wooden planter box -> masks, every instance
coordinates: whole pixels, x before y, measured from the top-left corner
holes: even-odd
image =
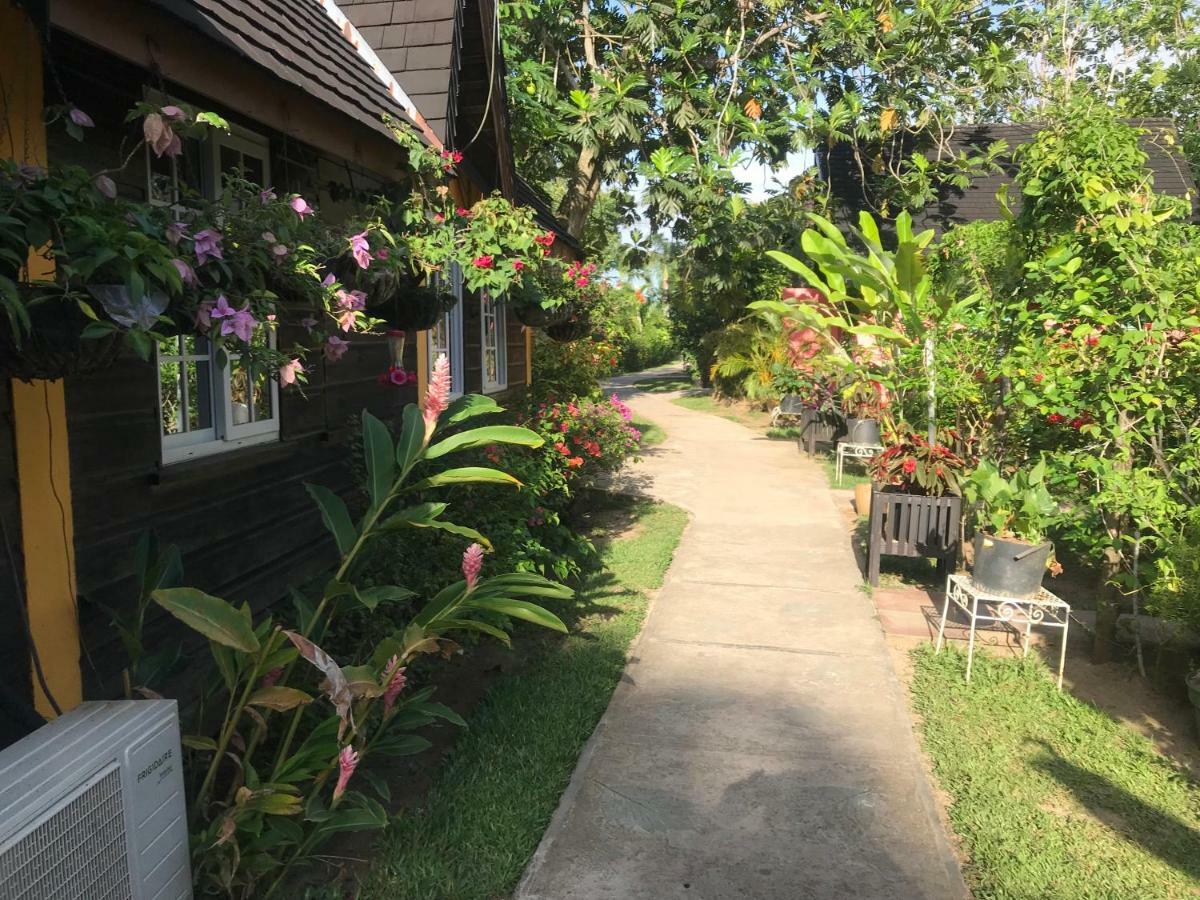
[[[831,444],[844,429],[843,423],[810,408],[804,410],[800,415],[800,435],[798,439],[802,448],[811,456],[815,454],[817,442]]]
[[[962,498],[957,496],[930,497],[903,493],[890,488],[873,485],[869,520],[868,577],[871,586],[878,585],[880,560],[883,555],[934,558],[938,560],[938,574],[943,577],[956,566],[960,548]]]

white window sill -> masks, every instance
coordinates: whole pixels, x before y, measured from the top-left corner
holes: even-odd
[[[162,464],[166,466],[191,460],[230,452],[244,447],[276,442],[279,438],[278,430],[263,434],[231,440],[218,440],[174,448],[164,447],[162,451]]]

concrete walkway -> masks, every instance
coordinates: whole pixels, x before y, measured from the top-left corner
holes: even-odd
[[[667,395],[630,392],[628,376],[621,386],[638,414],[665,427],[669,439],[626,476],[634,488],[686,508],[693,514],[663,589],[655,601],[622,681],[517,892],[517,900],[664,900],[801,900],[805,898],[963,898],[967,893],[935,812],[897,679],[823,475],[791,442],[773,442],[718,416],[681,409]]]

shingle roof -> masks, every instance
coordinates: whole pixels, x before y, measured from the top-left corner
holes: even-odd
[[[995,194],[1004,185],[1014,185],[1017,168],[1010,152],[1018,146],[1029,142],[1040,129],[1036,123],[1020,124],[988,124],[960,126],[949,142],[957,150],[983,150],[996,141],[1005,140],[1009,149],[996,160],[1001,169],[974,179],[967,189],[946,188],[939,199],[914,216],[914,227],[942,230],[953,225],[976,221],[991,221],[1001,218],[1001,209]],[[1160,193],[1178,197],[1191,196],[1194,205],[1197,198],[1196,185],[1187,162],[1180,153],[1174,124],[1168,119],[1130,120],[1130,123],[1145,130],[1139,141],[1154,179],[1154,189]],[[867,208],[861,173],[848,145],[838,145],[832,152],[818,153],[819,165],[833,195],[847,213]],[[1008,202],[1014,213],[1020,209],[1020,192],[1014,187],[1008,191]]]
[[[454,144],[454,126],[457,115],[458,75],[460,57],[463,10],[463,0],[340,0],[339,6],[388,68],[440,139],[449,147]]]
[[[295,84],[311,96],[380,132],[389,133],[381,118],[384,111],[399,119],[406,116],[405,110],[316,0],[149,0],[208,36],[232,48],[285,81]]]

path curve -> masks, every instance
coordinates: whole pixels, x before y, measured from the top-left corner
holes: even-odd
[[[671,568],[632,652],[626,672],[516,893],[517,900],[800,900],[804,898],[961,898],[968,895],[935,811],[899,685],[822,471],[790,442],[770,441],[734,422],[672,404],[673,394],[640,393],[632,384],[662,370],[613,381],[638,415],[662,425],[668,440],[622,477],[627,487],[682,506],[692,514]]]

